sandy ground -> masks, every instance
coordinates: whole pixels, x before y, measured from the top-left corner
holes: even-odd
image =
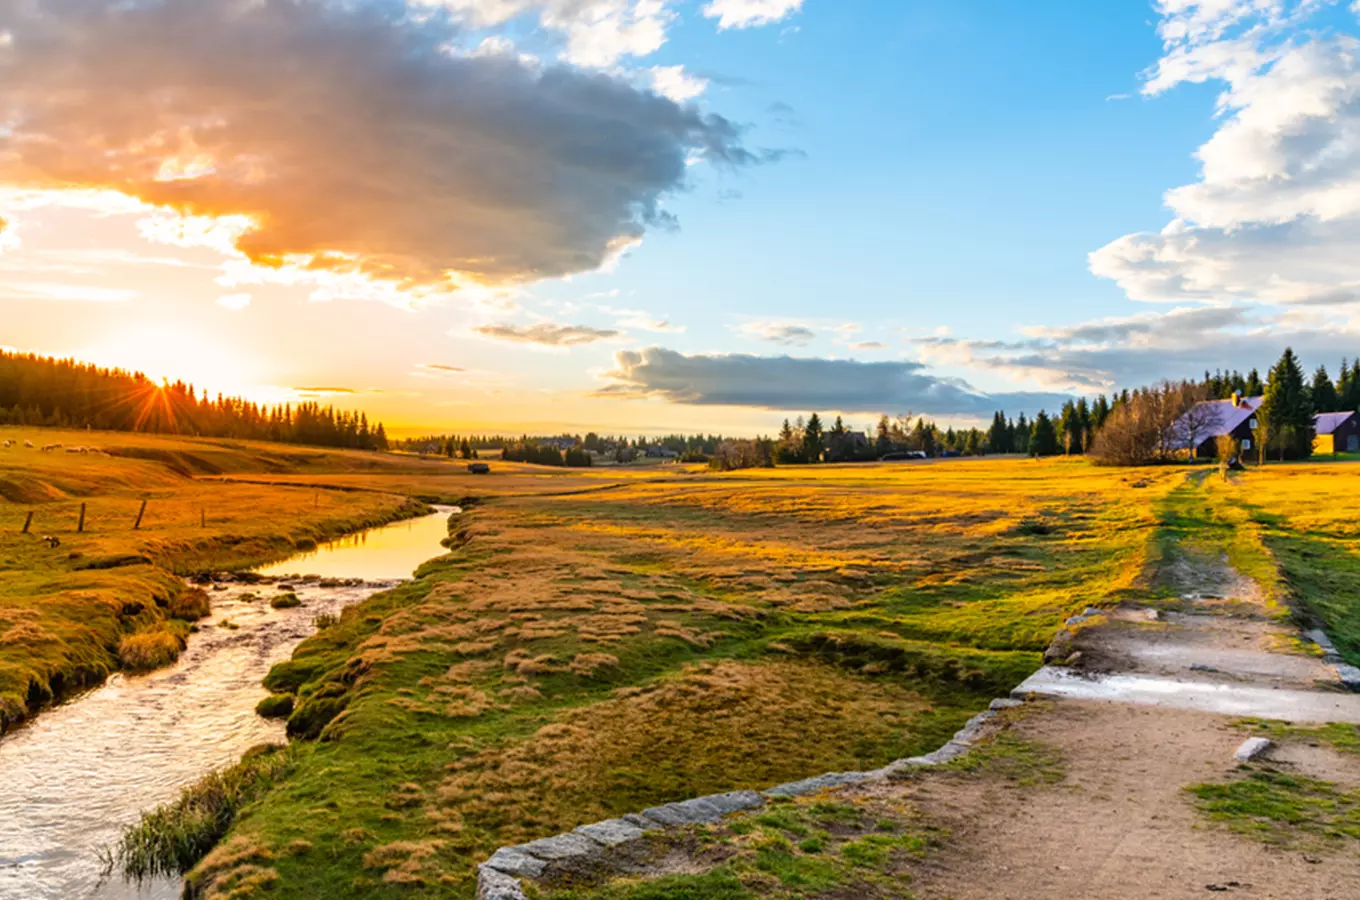
[[[1037,898],[1185,898],[1224,893],[1242,897],[1352,900],[1360,894],[1360,856],[1352,842],[1303,851],[1275,849],[1202,820],[1183,788],[1193,783],[1231,779],[1236,764],[1232,754],[1244,738],[1227,717],[1204,713],[1120,704],[1064,700],[1014,726],[1021,736],[1058,747],[1065,763],[1065,779],[1054,785],[1022,788],[998,779],[959,775],[932,775],[909,792],[926,819],[952,829],[945,849],[930,855],[917,872],[912,891],[922,900],[1033,900]],[[1360,779],[1360,760],[1320,747],[1290,745],[1278,754],[1277,765],[1342,783]]]

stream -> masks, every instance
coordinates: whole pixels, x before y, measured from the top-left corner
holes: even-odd
[[[103,684],[40,714],[0,739],[0,897],[4,900],[173,900],[179,896],[179,881],[165,879],[134,885],[115,877],[102,883],[100,849],[117,842],[123,828],[136,822],[142,812],[178,797],[180,790],[210,771],[234,764],[251,745],[285,741],[283,722],[258,718],[253,707],[267,694],[260,682],[274,663],[287,659],[297,644],[315,631],[313,620],[322,613],[332,614],[406,578],[423,562],[441,554],[449,517],[457,507],[437,507],[437,513],[357,533],[255,571],[278,583],[248,584],[230,581],[208,585],[213,608],[175,665],[141,675],[114,674]],[[291,584],[303,605],[292,609],[272,609],[268,601],[282,583]]]

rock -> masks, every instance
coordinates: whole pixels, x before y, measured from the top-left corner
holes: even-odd
[[[645,832],[662,828],[662,824],[657,822],[642,815],[634,813],[623,816],[622,820],[636,827]]]
[[[1270,748],[1273,744],[1269,739],[1261,737],[1252,737],[1243,742],[1235,752],[1235,759],[1239,762],[1251,762]]]
[[[1083,655],[1081,651],[1076,651],[1066,658],[1063,664],[1069,667],[1074,667],[1080,664],[1081,660],[1083,659]]]
[[[1044,654],[1044,663],[1049,664],[1065,658],[1072,653],[1071,645],[1073,640],[1073,633],[1065,629],[1058,632]]]
[[[985,723],[996,716],[996,712],[989,710],[975,716],[966,722],[963,728],[956,733],[949,743],[961,745],[967,747],[979,736]]]
[[[996,711],[1023,706],[1024,702],[1021,700],[1010,698],[996,698],[991,701],[989,709]]]
[[[575,831],[607,847],[613,847],[639,838],[644,835],[644,829],[623,819],[612,819],[577,827]]]
[[[831,773],[777,786],[763,792],[769,796],[784,797],[792,797],[805,795],[832,788],[861,783],[874,777],[873,773],[861,772],[847,772],[845,773]]]
[[[599,843],[582,834],[571,832],[541,839],[511,848],[539,859],[550,861],[556,861],[597,854],[602,847]]]
[[[644,816],[667,826],[680,826],[713,822],[723,817],[724,813],[716,806],[701,798],[646,809],[642,812]]]
[[[747,810],[758,809],[764,805],[764,799],[756,792],[748,790],[744,791],[736,791],[699,798],[718,808],[724,815]]]
[[[1344,663],[1340,663],[1336,665],[1338,676],[1341,682],[1348,690],[1355,691],[1360,691],[1360,668]]]
[[[501,847],[480,868],[489,868],[510,876],[536,878],[541,876],[546,868],[546,864],[541,860],[521,851],[515,847]]]
[[[491,867],[483,863],[478,870],[478,885],[476,900],[526,900],[526,896],[518,879]]]

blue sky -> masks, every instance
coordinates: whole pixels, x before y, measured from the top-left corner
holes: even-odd
[[[189,50],[180,0],[80,1],[46,14],[0,1],[0,174],[2,344],[132,367],[272,400],[312,395],[367,409],[403,428],[770,431],[783,416],[817,409],[860,422],[909,411],[960,424],[1166,377],[1188,377],[1210,366],[1265,367],[1291,342],[1311,366],[1354,355],[1360,255],[1360,70],[1355,8],[1339,0],[1123,0],[1031,3],[852,0],[271,0],[250,16],[226,20],[227,0],[192,5],[199,27],[213,22],[221,47]],[[36,39],[55,26],[99,35],[96,58],[52,76],[61,43]],[[130,53],[153,54],[148,73],[108,75]],[[118,153],[59,153],[48,148],[88,137]],[[246,43],[275,45],[250,68]],[[146,113],[148,91],[174,100]]]

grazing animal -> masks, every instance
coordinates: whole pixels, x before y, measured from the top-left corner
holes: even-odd
[[[3,445],[4,449],[8,449],[15,443],[11,440],[6,440]]]
[[[27,449],[33,449],[34,445],[32,441],[26,440],[24,442],[24,447]]]
[[[41,541],[47,544],[51,549],[55,549],[60,546],[61,541],[58,537],[49,535],[41,538]]]
[[[62,444],[58,443],[54,443],[52,444],[45,445],[41,448],[41,452],[52,452],[58,450],[62,448]]]

